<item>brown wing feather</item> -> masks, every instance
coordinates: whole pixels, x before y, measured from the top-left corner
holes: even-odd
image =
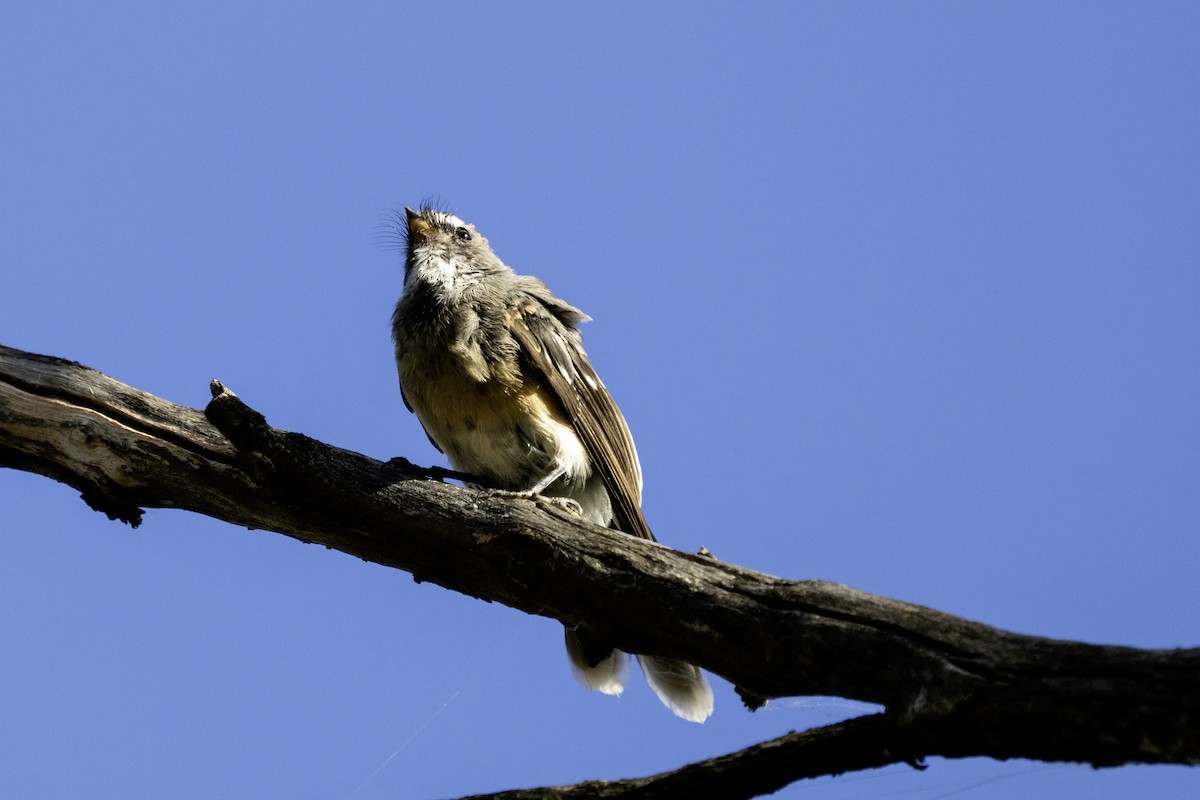
[[[586,318],[576,309],[550,296],[547,290],[545,299],[532,293],[513,310],[511,330],[529,364],[539,372],[561,405],[587,452],[593,468],[601,477],[610,497],[616,529],[653,541],[653,536],[641,512],[641,471],[633,441],[626,422],[612,398],[592,367],[583,349],[578,331],[561,320],[560,315],[570,322]]]

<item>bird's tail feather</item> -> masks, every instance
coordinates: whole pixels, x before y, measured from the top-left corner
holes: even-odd
[[[702,723],[712,714],[714,702],[713,692],[702,672],[696,666],[680,660],[653,656],[638,655],[637,659],[650,687],[663,703],[676,715],[688,721]]]
[[[611,695],[620,695],[624,689],[628,671],[628,656],[622,651],[614,650],[603,660],[594,666],[590,665],[584,654],[584,648],[575,631],[568,627],[565,631],[566,648],[572,670],[577,680],[588,689]]]

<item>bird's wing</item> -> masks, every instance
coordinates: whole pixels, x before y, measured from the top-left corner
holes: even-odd
[[[588,318],[582,312],[554,297],[540,282],[530,279],[516,306],[511,309],[511,330],[520,347],[524,358],[558,400],[585,448],[594,470],[600,475],[608,492],[613,509],[615,527],[621,531],[653,541],[653,536],[640,510],[642,479],[636,450],[626,422],[611,396],[593,369],[581,344],[581,336],[573,325]]]

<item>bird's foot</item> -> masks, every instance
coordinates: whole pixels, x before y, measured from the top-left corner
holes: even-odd
[[[581,517],[583,516],[583,511],[582,506],[572,498],[538,495],[536,498],[537,502],[542,502],[554,506]]]
[[[518,491],[495,489],[486,490],[489,496],[507,497],[533,500],[534,502],[553,506],[581,516],[583,515],[582,507],[578,502],[570,498],[543,494],[536,488]]]

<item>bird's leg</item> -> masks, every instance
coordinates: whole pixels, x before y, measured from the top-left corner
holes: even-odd
[[[545,476],[532,487],[524,492],[530,497],[539,495],[547,488],[566,473],[566,467],[562,466],[558,466],[551,472]]]

